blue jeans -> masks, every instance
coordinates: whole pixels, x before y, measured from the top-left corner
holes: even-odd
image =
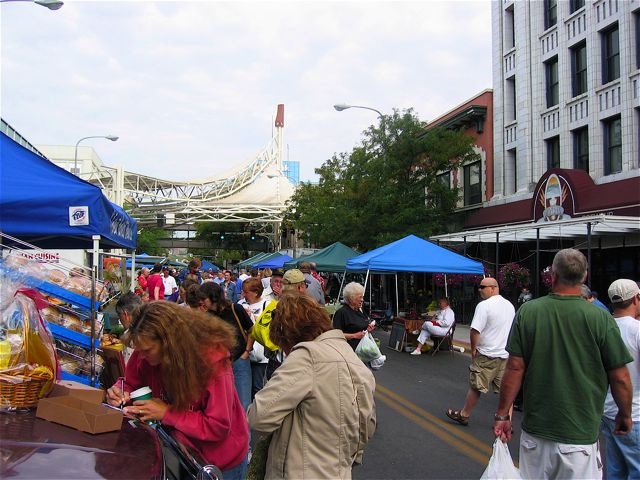
[[[231,364],[234,376],[236,390],[244,410],[246,411],[251,402],[252,377],[250,360],[239,358]]]
[[[223,479],[226,480],[244,480],[246,473],[248,461],[245,458],[241,464],[226,471],[222,471]]]
[[[615,428],[615,421],[606,417],[602,417],[601,424],[601,431],[606,441],[606,477],[608,480],[615,479],[640,479],[640,435],[640,421],[633,422],[633,430],[624,436],[617,436],[612,433]]]
[[[263,388],[265,384],[266,378],[267,363],[251,362],[252,382],[252,400],[255,394]]]

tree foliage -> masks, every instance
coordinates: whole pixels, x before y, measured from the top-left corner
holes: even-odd
[[[153,256],[161,256],[167,254],[167,249],[160,246],[158,240],[169,236],[168,232],[159,228],[144,228],[138,232],[136,251],[139,253],[146,253]]]
[[[382,117],[379,124],[365,130],[363,140],[350,154],[342,153],[326,161],[316,172],[320,176],[318,184],[302,183],[288,202],[285,221],[299,231],[302,238],[320,248],[337,241],[366,250],[382,245],[410,234],[425,237],[444,231],[444,226],[457,201],[459,189],[446,187],[437,177],[439,173],[457,168],[461,163],[470,161],[478,157],[473,148],[473,139],[462,132],[440,128],[428,129],[411,110]]]

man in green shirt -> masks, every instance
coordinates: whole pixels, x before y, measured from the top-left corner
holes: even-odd
[[[597,441],[605,397],[609,384],[618,408],[615,434],[626,435],[632,429],[631,412],[632,387],[626,365],[632,358],[623,342],[618,328],[611,314],[581,299],[581,286],[587,276],[587,261],[583,254],[573,249],[563,249],[556,254],[552,267],[552,294],[523,304],[516,314],[506,349],[510,354],[502,383],[499,407],[495,417],[494,433],[504,441],[511,440],[512,426],[508,412],[521,385],[523,385],[525,411],[520,442],[520,467],[523,478],[602,478],[602,468]]]

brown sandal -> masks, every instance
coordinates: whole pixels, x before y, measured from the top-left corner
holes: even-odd
[[[469,421],[469,417],[461,415],[461,412],[457,410],[448,409],[446,413],[447,416],[451,419],[459,423],[464,426],[467,426]]]

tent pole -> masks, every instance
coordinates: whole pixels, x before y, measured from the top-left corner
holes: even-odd
[[[339,303],[340,297],[341,294],[344,286],[344,284],[346,277],[346,269],[343,274],[343,278],[342,278],[340,287],[336,301],[336,303]]]
[[[368,283],[369,275],[370,271],[368,269],[367,271],[364,284],[364,289],[366,290],[367,285]]]
[[[495,276],[496,280],[498,278],[499,266],[499,232],[496,232],[496,238],[495,259],[496,268],[495,272]]]
[[[91,365],[90,372],[91,386],[95,387],[97,383],[96,380],[96,365],[95,358],[96,354],[95,339],[97,338],[96,325],[96,319],[97,315],[96,306],[96,287],[99,253],[99,249],[100,235],[93,235],[92,238],[93,243],[92,254],[91,283],[91,298],[90,319],[91,323],[90,350],[90,361]]]
[[[447,280],[447,276],[445,272],[444,277],[444,281],[445,293],[445,297],[449,298],[448,297],[448,293]]]
[[[135,261],[136,259],[135,250],[132,251],[131,273],[130,291],[135,293],[135,281],[136,283],[135,274]]]
[[[590,289],[591,285],[592,272],[591,267],[591,247],[592,229],[592,225],[589,221],[587,224],[587,254],[588,268],[587,285]]]
[[[535,256],[536,267],[535,296],[536,298],[540,296],[540,275],[541,271],[540,266],[540,228],[536,228],[536,258]]]
[[[396,310],[398,317],[400,312],[399,307],[399,302],[398,283],[398,275],[396,271],[395,275],[395,279],[396,301]]]

